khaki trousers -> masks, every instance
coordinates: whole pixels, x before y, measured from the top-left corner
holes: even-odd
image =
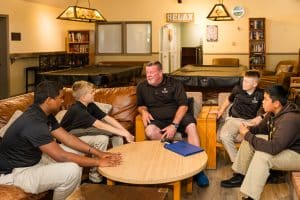
[[[241,187],[241,192],[255,199],[260,199],[261,193],[262,193],[268,177],[270,169],[282,170],[289,171],[300,170],[300,154],[294,151],[290,150],[284,150],[276,155],[272,155],[264,152],[254,150],[254,149],[245,139],[242,143],[238,152],[236,160],[233,164],[232,169],[236,172],[245,175],[245,177]],[[259,137],[267,138],[267,135],[260,135]]]
[[[49,190],[54,190],[53,200],[63,200],[67,198],[79,185],[81,180],[82,168],[77,165],[77,164],[69,162],[59,163],[55,161],[48,156],[43,154],[42,158],[39,163],[33,166],[29,167],[19,168],[15,168],[12,173],[0,177],[0,184],[14,185],[22,188],[25,192],[37,194]],[[76,153],[76,151],[61,145],[61,147],[68,151]]]
[[[94,147],[100,150],[105,151],[107,150],[108,142],[109,144],[109,139],[111,139],[112,145],[114,148],[123,144],[123,137],[121,136],[116,135],[108,131],[101,129],[100,129],[93,127],[88,127],[90,128],[82,129],[74,129],[69,132],[71,133],[83,140]]]
[[[227,116],[223,125],[221,125],[219,133],[220,139],[224,146],[224,147],[228,154],[230,158],[231,162],[234,162],[236,158],[237,152],[237,150],[235,146],[235,142],[241,142],[241,139],[238,138],[240,125],[243,123],[248,123],[252,120],[246,120],[241,118],[237,118],[231,117]]]

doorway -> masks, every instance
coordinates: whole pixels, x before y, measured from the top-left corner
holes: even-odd
[[[9,32],[8,26],[9,22],[8,19],[8,15],[1,15],[0,13],[0,99],[3,99],[9,97],[9,75],[10,77],[9,68],[9,48],[8,50],[9,44],[9,39],[8,30]]]
[[[201,28],[199,24],[195,24],[190,22],[191,23],[173,23],[167,24],[161,27],[160,32],[160,48],[159,57],[162,64],[164,73],[170,73],[183,66],[182,63],[183,60],[182,56],[185,56],[186,52],[182,51],[187,48],[193,50],[193,54],[186,57],[195,57],[195,61],[186,63],[187,64],[202,64],[202,45],[203,43],[202,38],[203,32],[202,34]]]

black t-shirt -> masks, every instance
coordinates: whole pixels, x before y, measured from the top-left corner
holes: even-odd
[[[233,117],[245,119],[251,119],[257,116],[257,113],[260,108],[262,104],[263,98],[263,90],[258,88],[250,95],[245,91],[242,88],[242,86],[235,86],[232,91],[229,97],[229,101],[233,103],[231,109],[230,107],[229,115]]]
[[[85,105],[78,101],[76,101],[68,110],[64,116],[61,122],[61,125],[65,130],[70,131],[74,129],[85,128],[93,127],[92,126],[97,119],[101,120],[101,119],[105,117],[107,115],[100,109],[99,109],[97,105],[93,103],[88,104],[87,108]]]
[[[32,166],[36,164],[40,161],[42,152],[40,151],[39,147],[43,145],[47,144],[53,141],[51,134],[51,130],[52,131],[60,127],[57,121],[53,115],[46,116],[44,112],[41,109],[39,105],[33,104],[10,126],[6,132],[0,145],[0,171],[3,173],[10,173],[14,168],[23,167],[27,167]]]
[[[184,105],[188,105],[187,97],[182,84],[180,81],[175,79],[171,77],[164,76],[163,80],[157,87],[149,85],[147,81],[140,83],[137,88],[137,106],[146,106],[151,114],[155,120],[162,120],[171,119],[174,117],[179,106]]]

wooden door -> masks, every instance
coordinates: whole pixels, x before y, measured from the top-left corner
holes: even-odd
[[[0,99],[7,98],[9,95],[9,79],[10,81],[9,75],[10,77],[9,70],[9,62],[8,43],[9,38],[8,35],[8,15],[0,15]]]

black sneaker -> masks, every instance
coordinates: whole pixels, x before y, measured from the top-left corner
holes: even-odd
[[[240,187],[243,181],[244,177],[244,175],[236,173],[232,178],[225,180],[221,181],[221,186],[227,188]]]
[[[275,170],[270,170],[270,174],[267,180],[267,183],[270,184],[278,184],[285,183],[286,181],[286,172]]]
[[[253,198],[249,197],[242,197],[242,200],[255,200]]]

